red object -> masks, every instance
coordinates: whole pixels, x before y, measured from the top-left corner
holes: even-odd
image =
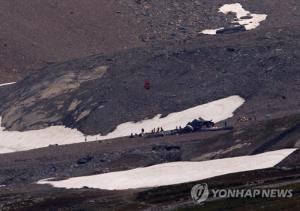
[[[150,82],[147,80],[145,80],[144,83],[144,88],[148,90],[149,88],[150,90]]]

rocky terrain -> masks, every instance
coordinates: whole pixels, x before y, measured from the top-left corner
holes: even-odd
[[[231,95],[236,94],[246,99],[247,103],[243,109],[243,113],[260,116],[272,113],[277,113],[286,111],[293,112],[298,110],[300,104],[299,79],[299,37],[298,32],[289,30],[272,35],[262,33],[258,35],[251,31],[246,38],[243,33],[221,37],[205,37],[182,44],[172,45],[162,45],[155,47],[129,50],[120,54],[104,55],[97,55],[82,59],[51,65],[39,70],[37,74],[26,77],[14,87],[15,91],[9,93],[1,107],[2,113],[2,125],[9,130],[20,130],[37,129],[52,125],[58,125],[63,124],[70,127],[75,127],[87,134],[107,133],[123,122],[134,121],[152,117],[159,113],[167,114]],[[145,79],[150,80],[151,90],[144,90],[143,85]],[[280,41],[285,38],[285,42]],[[234,42],[239,39],[239,43]]]
[[[238,2],[233,0],[218,0],[214,1],[206,0],[192,0],[188,1],[172,0],[163,1],[155,0],[112,0],[108,2],[104,0],[88,0],[83,2],[78,0],[73,1],[67,0],[63,2],[55,0],[44,2],[36,0],[27,0],[20,2],[16,0],[0,2],[0,18],[1,22],[0,41],[0,59],[1,83],[13,81],[20,79],[28,72],[52,63],[91,55],[99,53],[109,53],[142,46],[148,46],[159,41],[176,41],[189,40],[202,35],[198,33],[205,29],[223,26],[229,26],[234,16],[218,13],[219,7],[225,4]],[[299,7],[297,0],[277,1],[267,0],[254,3],[250,0],[246,0],[240,3],[252,12],[259,13],[264,13],[268,15],[268,21],[263,23],[263,28],[256,31],[266,30],[273,35],[277,30],[281,31],[286,27],[290,29],[298,25]]]
[[[144,43],[138,37],[139,31],[143,28],[135,20],[131,18],[130,11],[122,6],[118,0],[89,0],[85,1],[75,0],[58,1],[54,0],[43,2],[36,0],[28,0],[22,1],[14,0],[12,1],[0,1],[0,18],[1,22],[0,43],[1,48],[0,57],[0,70],[1,76],[0,83],[13,81],[22,78],[29,70],[33,70],[52,63],[90,55],[97,53],[103,53],[112,52],[134,47],[140,46]]]
[[[46,185],[37,185],[33,183],[41,178],[52,177],[60,179],[76,176],[99,174],[99,173],[123,170],[152,165],[165,162],[180,161],[198,161],[237,156],[256,153],[262,151],[267,151],[285,148],[299,147],[299,115],[268,121],[260,121],[250,125],[241,123],[234,131],[213,133],[194,133],[173,137],[151,138],[141,138],[131,139],[125,138],[62,146],[55,146],[23,152],[13,153],[0,155],[1,160],[0,169],[0,183],[7,186],[1,188],[0,199],[0,206],[5,210],[55,210],[59,209],[74,210],[96,210],[100,207],[106,210],[154,209],[172,210],[176,208],[189,209],[199,209],[190,199],[190,189],[195,183],[191,183],[158,188],[117,191],[107,191],[87,188],[66,190],[62,189],[56,189]],[[223,176],[205,180],[211,187],[243,188],[268,186],[273,187],[293,187],[294,195],[293,199],[259,200],[250,200],[246,202],[250,210],[264,205],[271,208],[278,203],[284,208],[291,206],[299,207],[299,187],[295,184],[299,183],[299,151],[296,151],[275,168]],[[215,206],[220,208],[241,207],[244,202],[238,200],[228,204],[217,199],[216,203],[208,202],[200,209],[214,210]],[[267,142],[269,147],[264,147]]]
[[[286,8],[292,7],[286,22],[278,20],[278,9],[271,10],[274,6],[269,1],[250,7],[254,12],[256,8],[264,8],[259,12],[273,11],[268,13],[268,20],[264,22],[263,26],[251,31],[227,35],[213,36],[195,34],[191,30],[197,22],[201,30],[208,26],[215,27],[219,19],[230,21],[230,16],[217,15],[216,8],[225,2],[221,0],[218,4],[201,1],[203,10],[196,10],[199,5],[199,1],[186,2],[158,3],[159,1],[127,1],[126,5],[134,11],[138,21],[142,23],[151,20],[152,32],[156,30],[160,34],[150,47],[131,49],[118,53],[100,54],[46,66],[38,70],[37,74],[29,75],[23,79],[14,87],[15,91],[8,94],[7,98],[1,98],[2,124],[9,130],[23,130],[43,128],[52,125],[66,125],[70,127],[75,127],[87,134],[106,133],[112,130],[119,124],[123,122],[139,120],[152,117],[159,113],[166,114],[184,109],[230,95],[235,94],[242,96],[248,102],[242,112],[261,115],[286,111],[294,111],[298,109],[300,104],[299,89],[299,25],[295,20],[295,2],[285,3]],[[191,26],[188,31],[193,38],[186,39],[175,27],[174,32],[178,33],[177,37],[181,41],[164,43],[162,38],[173,29],[166,26],[168,20],[178,21],[183,25]],[[204,18],[200,21],[187,19],[188,12],[198,17],[212,17],[212,21]],[[147,91],[143,89],[143,83],[147,78],[151,84],[151,89]],[[207,15],[200,13],[205,11]],[[165,13],[161,11],[170,11]]]
[[[145,138],[143,137],[131,139],[126,137],[122,138],[85,143],[60,146],[51,146],[44,148],[21,152],[0,155],[1,160],[0,169],[0,184],[21,184],[34,182],[47,177],[54,177],[63,178],[123,170],[152,165],[160,163],[178,161],[198,161],[254,154],[275,150],[287,148],[292,148],[300,146],[299,137],[300,115],[292,116],[281,118],[275,120],[261,121],[254,122],[250,125],[243,123],[236,123],[236,128],[232,131],[204,132],[156,138]],[[299,158],[291,156],[291,160],[286,164],[298,166]]]
[[[112,131],[121,123],[151,118],[159,114],[163,116],[232,95],[238,95],[245,99],[245,104],[238,109],[227,123],[235,128],[231,131],[205,132],[155,138],[122,138],[67,145],[55,145],[39,149],[0,155],[0,185],[6,185],[0,188],[0,210],[96,210],[100,207],[105,210],[193,210],[204,209],[208,210],[233,209],[240,210],[245,202],[245,210],[262,209],[299,209],[299,151],[295,152],[274,168],[222,176],[205,180],[212,187],[261,187],[268,185],[294,189],[294,197],[290,199],[239,199],[210,201],[202,206],[195,206],[190,197],[190,190],[194,183],[155,188],[119,191],[107,191],[87,188],[66,190],[34,184],[37,180],[54,177],[58,179],[131,169],[176,161],[199,161],[255,154],[286,148],[298,148],[300,144],[300,47],[299,2],[295,0],[277,1],[271,0],[257,1],[193,0],[189,1],[173,0],[110,0],[62,1],[12,0],[0,2],[0,83],[17,81],[16,85],[0,86],[0,108],[1,126],[10,132],[35,130],[57,125],[75,128],[87,135],[106,134]],[[268,18],[253,30],[209,35],[202,34],[202,30],[231,27],[235,17],[234,13],[224,14],[217,11],[225,4],[238,2],[251,13],[266,14]],[[150,89],[144,89],[144,80],[150,81]]]

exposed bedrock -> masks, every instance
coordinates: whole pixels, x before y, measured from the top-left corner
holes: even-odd
[[[39,82],[34,82],[27,86],[25,85],[24,89],[19,90],[18,94],[18,98],[6,105],[10,108],[3,113],[3,119],[2,119],[4,127],[8,127],[12,130],[23,130],[27,128],[33,129],[37,129],[56,124],[62,124],[66,115],[72,115],[75,121],[79,121],[89,115],[94,105],[91,101],[93,99],[83,102],[77,99],[72,94],[78,90],[82,83],[88,82],[102,77],[108,69],[108,66],[99,66],[94,68],[76,71],[64,70],[64,73],[59,73],[53,77],[49,76],[48,80],[43,80]],[[84,108],[81,110],[77,110],[77,108],[81,104]],[[12,106],[12,102],[16,102],[16,105]],[[87,103],[92,103],[87,107]]]
[[[184,43],[174,45],[161,43],[158,47],[152,47],[128,50],[120,53],[108,55],[96,55],[81,59],[50,65],[40,70],[34,75],[30,75],[15,85],[15,89],[10,91],[5,103],[1,106],[2,126],[9,130],[21,130],[37,129],[53,125],[64,125],[77,128],[87,134],[107,133],[112,130],[120,123],[151,118],[160,113],[164,115],[185,109],[214,100],[232,95],[239,95],[246,99],[246,104],[241,108],[245,113],[255,111],[262,114],[266,114],[283,110],[287,111],[299,108],[300,102],[299,80],[300,76],[299,69],[300,65],[299,54],[299,30],[282,30],[274,34],[262,32],[258,35],[255,31],[226,35],[219,37],[204,37]],[[144,80],[150,80],[150,90],[144,89]]]

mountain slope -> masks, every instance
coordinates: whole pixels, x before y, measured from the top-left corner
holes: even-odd
[[[139,26],[131,16],[126,8],[121,5],[118,0],[88,0],[84,1],[76,0],[66,0],[62,1],[56,0],[45,1],[35,0],[26,0],[22,1],[14,0],[9,1],[0,1],[0,45],[1,49],[0,54],[0,73],[1,77],[0,82],[8,82],[18,80],[31,69],[35,69],[47,65],[48,63],[62,61],[94,54],[98,52],[111,52],[141,45],[142,43],[138,37]]]
[[[158,41],[175,41],[188,40],[200,36],[200,32],[205,29],[216,28],[223,26],[229,26],[234,18],[233,14],[223,14],[218,12],[219,8],[225,4],[236,3],[240,1],[210,0],[192,0],[188,1],[174,0],[161,1],[157,0],[88,0],[84,1],[76,0],[50,0],[44,1],[36,0],[10,1],[0,1],[0,76],[0,83],[15,81],[34,70],[54,62],[59,62],[98,53],[104,53],[120,51],[130,48],[152,45]],[[267,14],[267,19],[256,30],[258,34],[263,29],[271,33],[275,33],[283,28],[292,28],[299,23],[299,4],[297,0],[276,1],[272,0],[258,1],[247,0],[240,2],[245,9],[257,14]]]
[[[29,76],[15,85],[15,90],[8,95],[6,102],[1,107],[3,120],[1,124],[10,130],[22,130],[42,128],[51,125],[63,124],[71,127],[75,127],[88,134],[106,133],[112,130],[120,123],[151,118],[160,113],[164,115],[185,109],[217,99],[233,95],[239,95],[247,100],[242,113],[260,116],[268,114],[297,111],[300,103],[299,80],[300,76],[299,69],[299,27],[294,28],[269,35],[267,31],[257,34],[253,31],[229,35],[209,37],[205,36],[175,45],[160,43],[158,47],[134,49],[111,55],[97,55],[48,66],[39,70],[37,74]],[[151,86],[150,90],[146,90],[143,86],[146,79],[150,81]]]

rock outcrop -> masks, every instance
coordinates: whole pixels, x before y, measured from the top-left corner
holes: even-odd
[[[43,128],[52,125],[65,125],[69,127],[75,127],[87,134],[108,133],[121,123],[151,118],[160,113],[164,116],[172,112],[179,111],[214,100],[232,95],[239,95],[246,99],[246,103],[240,110],[254,114],[261,115],[284,111],[290,111],[299,107],[300,101],[298,81],[299,77],[299,32],[296,28],[272,34],[266,32],[258,35],[255,31],[212,37],[204,37],[185,43],[173,45],[162,43],[158,46],[129,50],[116,54],[98,55],[51,65],[40,70],[34,75],[30,75],[15,85],[6,98],[5,102],[1,107],[2,125],[8,130],[26,130]],[[144,80],[148,80],[152,86],[149,90],[144,89]]]

